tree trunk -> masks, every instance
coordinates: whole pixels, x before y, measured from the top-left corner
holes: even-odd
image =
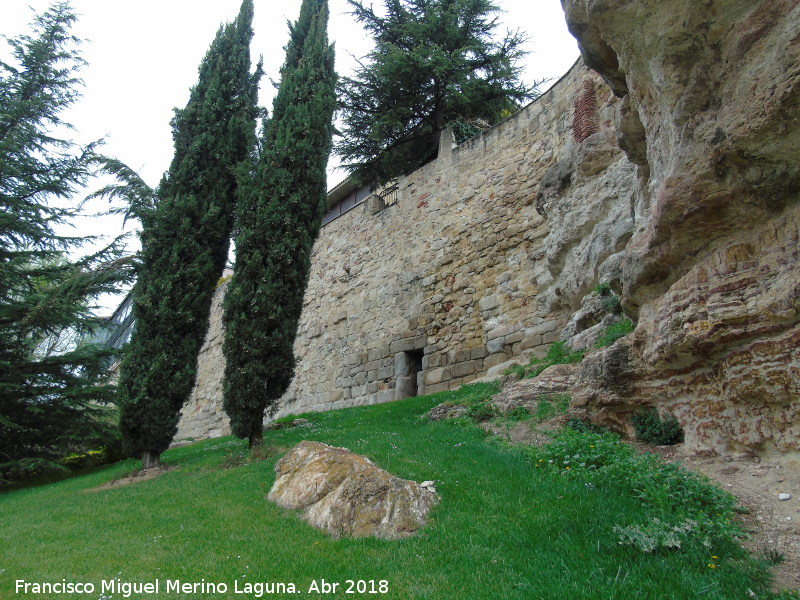
[[[252,449],[261,446],[263,441],[263,422],[258,422],[260,423],[255,424],[251,430],[249,437],[249,448]]]
[[[160,460],[160,452],[149,450],[147,450],[142,452],[142,459],[143,469],[147,469],[159,467],[161,465]]]

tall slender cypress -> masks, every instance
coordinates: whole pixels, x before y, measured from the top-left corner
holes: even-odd
[[[128,452],[141,454],[145,468],[158,465],[161,452],[167,448],[176,430],[180,409],[189,396],[195,378],[197,356],[206,331],[214,287],[227,261],[237,187],[237,170],[255,147],[256,102],[260,68],[251,75],[249,46],[252,36],[253,0],[245,0],[235,22],[221,27],[199,68],[199,77],[185,109],[175,111],[172,127],[176,154],[157,191],[158,201],[154,210],[143,216],[141,264],[134,292],[135,329],[120,371],[121,431]]]
[[[231,420],[232,432],[239,437],[248,438],[251,446],[260,444],[265,410],[273,411],[293,377],[295,361],[293,348],[310,269],[310,254],[319,231],[326,198],[326,166],[332,143],[332,117],[336,102],[335,90],[334,51],[327,38],[328,0],[303,0],[298,20],[290,26],[290,40],[286,47],[286,59],[281,71],[281,81],[267,129],[255,177],[243,191],[237,207],[236,266],[225,297],[225,353],[224,407]]]

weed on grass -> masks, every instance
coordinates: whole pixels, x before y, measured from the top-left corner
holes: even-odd
[[[584,432],[566,429],[550,444],[533,451],[534,464],[550,472],[594,486],[605,487],[639,500],[651,513],[643,520],[629,525],[615,525],[614,531],[619,537],[618,544],[632,546],[645,553],[692,547],[696,550],[709,550],[722,544],[732,544],[743,532],[735,520],[737,502],[734,497],[712,484],[706,477],[690,472],[677,463],[664,463],[657,455],[637,453],[613,434]]]

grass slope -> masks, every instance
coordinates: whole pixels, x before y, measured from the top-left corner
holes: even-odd
[[[265,444],[287,449],[304,438],[318,440],[364,454],[394,474],[419,481],[434,479],[442,498],[428,526],[416,537],[400,541],[333,539],[305,524],[296,514],[279,509],[264,499],[274,479],[273,466],[278,456],[229,468],[219,466],[246,452],[244,442],[230,438],[210,440],[165,452],[163,462],[180,468],[155,479],[123,487],[91,491],[98,486],[133,469],[133,460],[52,484],[0,494],[0,598],[53,598],[57,596],[13,593],[16,579],[32,582],[79,581],[95,583],[94,595],[57,595],[61,598],[100,598],[100,581],[113,578],[136,582],[162,581],[160,595],[132,594],[137,598],[254,598],[256,594],[234,594],[234,582],[292,582],[300,589],[295,595],[271,594],[269,598],[375,598],[445,600],[595,598],[599,599],[748,598],[748,589],[765,598],[767,578],[765,566],[752,560],[733,542],[711,550],[645,554],[617,543],[620,537],[612,528],[649,520],[647,504],[611,487],[593,486],[534,467],[528,452],[489,441],[477,427],[423,420],[422,414],[443,400],[488,393],[489,387],[474,387],[383,405],[307,415],[312,425],[265,432]],[[387,580],[388,594],[307,594],[310,583],[323,579],[344,585],[345,580]],[[225,582],[229,588],[228,594],[165,594],[166,580]],[[708,567],[712,550],[718,567]]]

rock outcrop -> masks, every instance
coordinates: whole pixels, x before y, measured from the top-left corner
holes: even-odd
[[[492,398],[492,404],[499,410],[504,413],[508,412],[520,406],[524,407],[531,413],[535,413],[539,403],[543,399],[551,399],[555,396],[569,393],[574,386],[578,365],[572,364],[551,365],[535,378],[509,382],[501,391]]]
[[[584,363],[575,393],[579,405],[619,422],[639,404],[654,404],[675,414],[686,428],[687,445],[724,451],[792,451],[800,448],[800,161],[800,4],[795,0],[758,1],[720,0],[698,3],[689,0],[621,2],[613,0],[562,0],[570,29],[578,39],[586,63],[604,78],[612,92],[623,101],[614,119],[618,140],[637,176],[631,201],[633,230],[608,279],[617,279],[625,312],[637,321],[636,332]],[[549,204],[573,205],[565,192],[549,198]],[[577,252],[585,240],[560,253]]]
[[[410,536],[425,524],[429,511],[438,502],[438,496],[432,489],[432,482],[419,483],[398,478],[373,464],[370,460],[343,448],[333,447],[319,442],[302,441],[275,464],[275,471],[277,476],[267,498],[283,508],[303,511],[303,518],[313,526],[326,531],[336,537],[359,537],[372,536],[385,539],[395,539]]]

